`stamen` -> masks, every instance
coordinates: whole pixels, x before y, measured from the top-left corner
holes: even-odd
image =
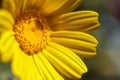
[[[13,29],[14,33],[16,34],[14,35],[20,46],[20,47],[26,54],[30,55],[40,52],[38,51],[42,51],[45,48],[47,43],[48,43],[49,39],[49,29],[46,19],[41,17],[41,16],[38,15],[40,14],[33,12],[35,11],[29,11],[25,13],[22,16],[16,20],[16,23]]]

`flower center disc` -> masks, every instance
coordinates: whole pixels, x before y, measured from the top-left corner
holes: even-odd
[[[44,49],[49,39],[49,29],[47,23],[45,19],[40,17],[38,14],[37,12],[37,14],[33,12],[27,12],[19,18],[17,20],[15,25],[13,29],[15,33],[15,37],[19,44],[21,49],[27,54],[30,55],[37,53],[40,51],[42,51],[43,47]]]

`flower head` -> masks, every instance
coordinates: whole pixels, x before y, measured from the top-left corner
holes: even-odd
[[[98,21],[98,15],[96,12],[92,11],[81,11],[71,12],[77,7],[78,7],[82,0],[29,0],[3,0],[3,7],[0,11],[0,58],[3,62],[7,62],[11,61],[11,66],[13,74],[20,78],[20,80],[64,80],[66,76],[73,79],[77,79],[81,78],[82,74],[86,73],[87,69],[84,63],[81,59],[83,57],[89,57],[95,55],[96,55],[96,47],[98,43],[96,39],[88,33],[96,29],[100,25]]]

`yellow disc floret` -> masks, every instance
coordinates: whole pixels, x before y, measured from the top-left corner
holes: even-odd
[[[15,33],[15,37],[19,44],[21,49],[27,54],[31,55],[32,54],[37,53],[43,49],[43,47],[44,49],[49,39],[49,30],[46,19],[43,18],[38,15],[38,13],[34,13],[33,11],[29,12],[31,11],[24,13],[21,17],[16,20],[16,23],[13,29],[13,30]]]

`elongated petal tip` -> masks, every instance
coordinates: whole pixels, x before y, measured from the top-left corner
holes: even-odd
[[[49,42],[49,46],[45,47],[47,48],[43,50],[43,53],[53,66],[62,74],[72,79],[80,79],[83,74],[87,72],[87,68],[83,61],[75,54],[70,50],[66,48],[65,47],[55,43],[51,42]]]
[[[99,13],[98,13],[94,11],[90,11],[91,13],[92,14],[96,16],[97,18],[96,23],[97,21],[97,28],[100,27],[99,17]]]

